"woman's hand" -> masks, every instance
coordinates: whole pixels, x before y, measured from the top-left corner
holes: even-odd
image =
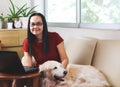
[[[32,66],[33,65],[32,56],[30,56],[28,52],[24,52],[24,56],[22,57],[21,61],[24,67],[25,66]]]

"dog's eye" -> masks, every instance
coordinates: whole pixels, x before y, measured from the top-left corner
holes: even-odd
[[[57,69],[57,67],[54,67],[54,69]]]

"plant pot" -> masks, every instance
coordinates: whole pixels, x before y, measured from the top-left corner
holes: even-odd
[[[7,21],[3,21],[2,24],[2,28],[5,29],[7,28]]]
[[[7,25],[7,29],[12,29],[13,27],[13,22],[8,22]]]

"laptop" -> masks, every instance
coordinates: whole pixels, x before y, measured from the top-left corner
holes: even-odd
[[[19,57],[16,51],[0,51],[0,72],[2,73],[13,74],[18,75],[32,73],[40,71],[39,70],[39,68],[37,67],[23,66]]]

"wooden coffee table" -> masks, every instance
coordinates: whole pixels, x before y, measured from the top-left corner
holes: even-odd
[[[13,80],[22,79],[24,79],[29,78],[27,79],[32,78],[33,78],[33,87],[39,87],[39,82],[40,74],[42,73],[38,72],[36,72],[34,73],[21,75],[12,75],[8,74],[0,73],[0,87],[10,87],[11,83],[12,85]],[[15,87],[13,84],[12,87]]]

